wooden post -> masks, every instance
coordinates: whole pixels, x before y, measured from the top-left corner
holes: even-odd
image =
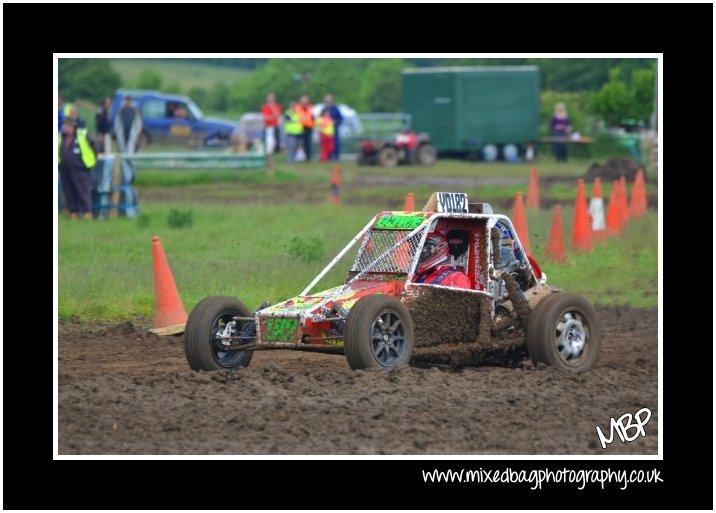
[[[114,157],[113,177],[112,182],[111,205],[109,216],[110,218],[114,218],[118,217],[119,213],[120,192],[118,188],[121,184],[122,179],[121,168],[121,158],[119,153],[116,153]]]
[[[273,178],[275,173],[274,172],[274,158],[273,153],[266,153],[266,165],[267,175],[269,178]]]

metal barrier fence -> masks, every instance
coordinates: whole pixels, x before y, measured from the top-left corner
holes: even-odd
[[[207,152],[186,151],[188,152],[146,152],[129,154],[125,153],[119,154],[122,159],[130,161],[135,169],[204,169],[227,168],[231,169],[250,168],[263,168],[266,164],[266,156],[260,153]]]

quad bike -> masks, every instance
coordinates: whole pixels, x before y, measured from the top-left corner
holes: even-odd
[[[427,133],[403,132],[387,139],[368,139],[358,142],[358,152],[357,161],[358,165],[374,165],[378,164],[384,167],[393,167],[399,164],[414,164],[426,166],[432,166],[437,161],[437,152],[430,142],[430,137]]]

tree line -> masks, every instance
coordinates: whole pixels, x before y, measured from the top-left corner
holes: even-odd
[[[184,60],[254,70],[251,74],[233,84],[218,82],[211,89],[195,88],[183,91],[174,84],[170,92],[187,93],[204,109],[214,112],[243,112],[259,110],[268,92],[274,92],[283,105],[295,100],[302,94],[308,94],[314,102],[320,102],[325,94],[332,93],[338,102],[348,104],[360,112],[397,112],[401,110],[401,70],[410,67],[442,66],[537,65],[540,70],[541,90],[550,98],[572,98],[573,104],[568,106],[576,117],[593,114],[611,125],[618,124],[626,117],[646,124],[652,112],[654,100],[656,63],[655,59],[592,59],[476,58],[472,59],[456,58],[428,59],[421,58],[349,59],[201,59]],[[71,99],[80,98],[96,100],[122,86],[162,90],[162,77],[152,70],[149,62],[134,84],[125,84],[108,59],[59,59],[59,93]]]

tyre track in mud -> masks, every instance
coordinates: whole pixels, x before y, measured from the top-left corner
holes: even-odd
[[[657,309],[597,308],[604,336],[599,361],[589,373],[573,374],[530,362],[522,352],[486,360],[494,364],[454,369],[426,362],[393,372],[351,371],[343,356],[289,351],[258,351],[249,367],[236,372],[198,373],[190,370],[183,354],[182,337],[159,337],[147,332],[147,321],[102,324],[61,321],[59,327],[59,454],[507,454],[656,454],[658,446],[657,367]],[[650,409],[653,417],[645,427],[646,436],[627,444],[616,441],[602,450],[594,427],[608,430],[610,418],[645,407]]]

